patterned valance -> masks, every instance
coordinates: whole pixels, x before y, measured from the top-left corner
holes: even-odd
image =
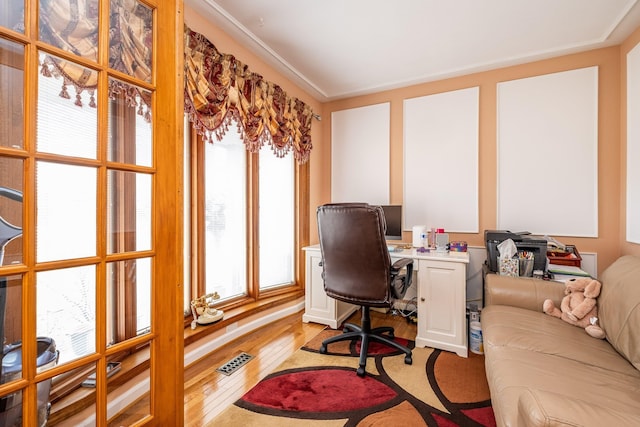
[[[77,64],[55,57],[47,55],[43,55],[41,62],[41,74],[46,77],[50,77],[61,78],[63,81],[59,95],[61,98],[72,99],[67,86],[72,86],[75,90],[75,105],[83,107],[82,93],[86,91],[89,95],[89,106],[96,109],[95,95],[95,91],[97,87],[97,73]],[[108,95],[109,99],[124,98],[128,106],[136,108],[137,114],[144,117],[145,121],[151,123],[151,102],[150,93],[137,87],[115,79],[109,79],[108,88]]]
[[[110,0],[109,65],[114,69],[147,82],[151,81],[151,61],[153,10],[138,1],[122,0]],[[72,2],[63,2],[51,0],[41,0],[39,17],[40,37],[42,41],[85,58],[96,61],[98,50],[98,0],[76,0]],[[87,92],[90,98],[88,106],[96,108],[94,93],[98,83],[98,73],[79,64],[50,55],[42,54],[40,71],[43,76],[63,79],[60,97],[71,99],[68,88],[71,85],[75,90],[75,105],[82,106],[82,93]],[[138,114],[143,115],[148,122],[151,118],[149,93],[134,86],[114,79],[109,79],[108,94],[111,99],[120,96],[124,97],[129,105],[137,108]]]
[[[311,141],[311,126],[313,111],[308,105],[298,99],[288,96],[281,87],[265,80],[259,75],[250,71],[247,66],[233,56],[219,52],[214,45],[201,34],[185,28],[185,109],[196,130],[205,140],[210,141],[213,133],[219,141],[228,129],[229,125],[235,122],[247,149],[252,152],[256,152],[267,142],[277,156],[282,157],[292,150],[295,158],[299,163],[304,163],[308,160],[312,146]]]

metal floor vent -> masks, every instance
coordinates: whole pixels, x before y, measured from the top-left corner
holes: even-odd
[[[217,371],[225,375],[230,375],[249,361],[254,357],[246,353],[241,353],[217,369]]]

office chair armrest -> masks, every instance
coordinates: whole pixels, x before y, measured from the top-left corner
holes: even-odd
[[[413,269],[413,259],[405,258],[396,261],[391,267],[391,286],[393,297],[397,299],[403,298],[406,291],[412,283]],[[401,275],[399,271],[406,267],[406,273]]]
[[[392,273],[392,274],[396,274],[403,268],[410,264],[413,265],[413,259],[409,258],[402,258],[395,261],[391,267]]]

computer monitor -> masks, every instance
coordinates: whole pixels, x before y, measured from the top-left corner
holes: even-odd
[[[382,210],[383,210],[386,222],[386,231],[385,238],[388,240],[402,240],[402,205],[381,205]]]

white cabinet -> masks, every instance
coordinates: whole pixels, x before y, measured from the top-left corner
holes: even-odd
[[[327,325],[335,330],[355,311],[360,307],[340,301],[326,295],[322,277],[321,252],[319,246],[313,246],[304,248],[306,255],[306,265],[305,312],[302,318],[304,322],[313,322]]]
[[[431,347],[456,352],[459,356],[468,357],[467,342],[466,313],[466,263],[457,258],[444,260],[430,259],[419,259],[420,267],[418,273],[418,327],[416,339],[416,347]]]

